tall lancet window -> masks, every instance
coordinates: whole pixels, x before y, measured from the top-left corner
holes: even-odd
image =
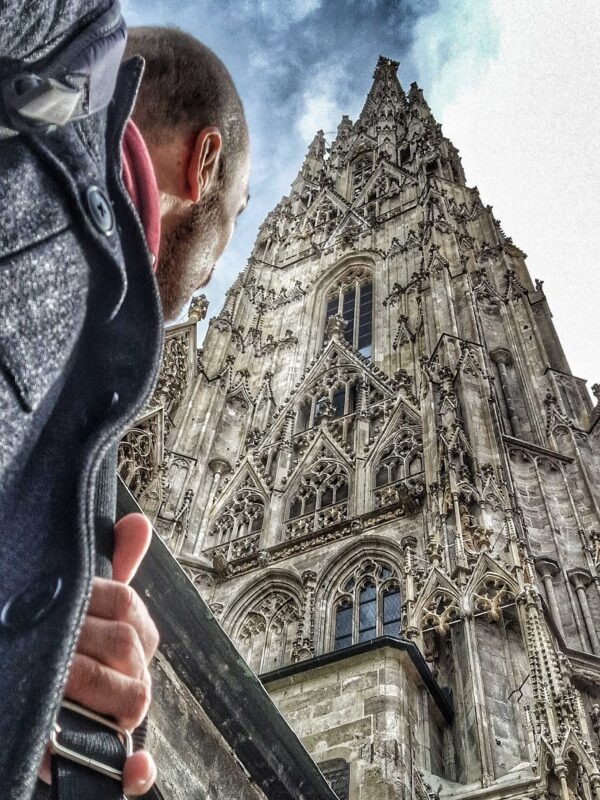
[[[326,303],[326,320],[337,314],[342,316],[346,322],[344,334],[346,341],[356,350],[369,359],[372,352],[372,334],[373,296],[371,274],[364,268],[355,268],[346,273],[330,290]]]

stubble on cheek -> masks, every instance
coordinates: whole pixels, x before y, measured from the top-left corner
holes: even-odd
[[[157,279],[165,318],[169,321],[175,320],[189,301],[193,293],[208,282],[212,274],[215,259],[216,229],[210,209],[204,209],[199,206],[193,206],[186,212],[181,221],[167,236],[162,242],[157,273]]]

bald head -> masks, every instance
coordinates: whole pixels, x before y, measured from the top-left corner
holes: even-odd
[[[219,130],[222,138],[222,147],[220,172],[223,179],[234,174],[236,163],[248,153],[248,132],[242,103],[229,72],[214,52],[193,37],[175,28],[155,27],[129,27],[125,56],[140,55],[145,59],[145,71],[135,108],[132,116],[149,144],[162,144],[171,137],[174,131],[186,135],[214,126]]]

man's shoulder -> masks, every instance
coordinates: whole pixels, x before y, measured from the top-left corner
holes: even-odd
[[[2,23],[0,30],[0,58],[6,58],[23,60],[29,63],[42,59],[62,45],[80,26],[84,25],[111,4],[105,0],[19,0],[0,0],[0,8]]]

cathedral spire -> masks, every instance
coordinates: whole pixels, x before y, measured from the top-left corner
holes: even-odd
[[[322,170],[326,144],[323,130],[319,130],[314,137],[308,149],[301,171],[302,176],[307,179],[314,179]]]
[[[382,113],[387,105],[395,113],[406,108],[406,98],[397,76],[398,62],[380,55],[373,75],[373,82],[358,121],[363,124],[370,124],[374,118]]]
[[[418,110],[419,116],[422,118],[429,118],[435,121],[433,115],[421,89],[416,82],[412,82],[407,97],[410,110]]]

